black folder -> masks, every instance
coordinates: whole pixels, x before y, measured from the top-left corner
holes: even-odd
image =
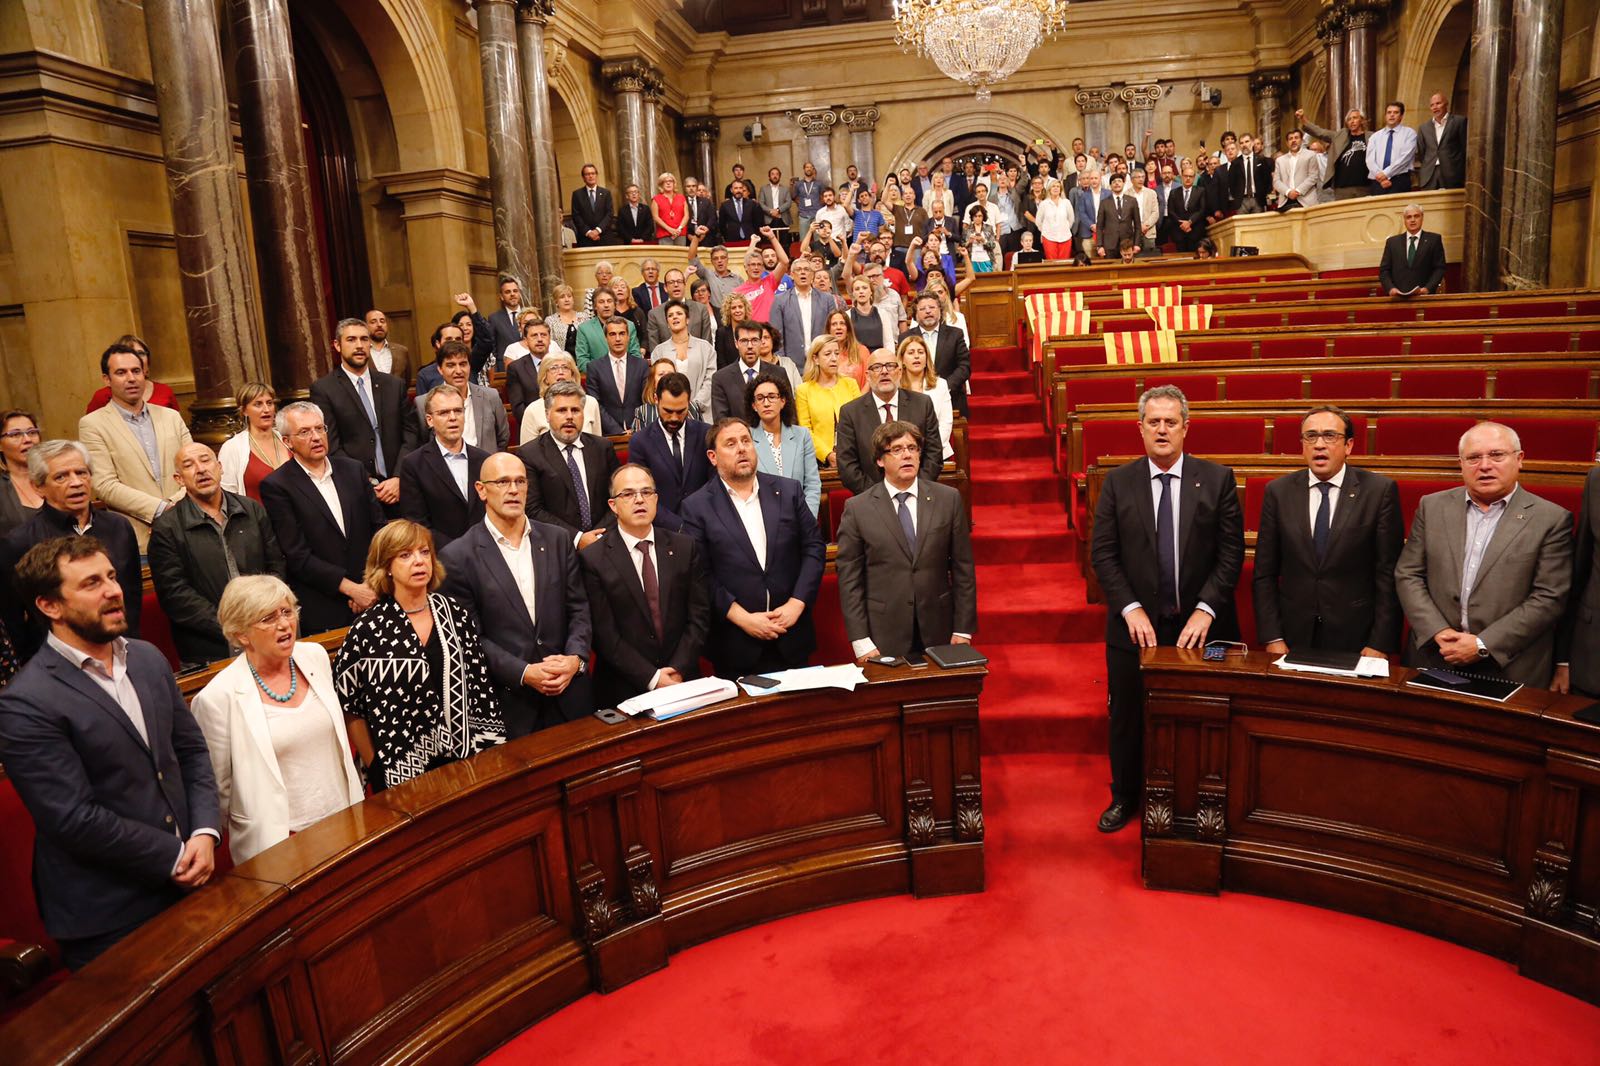
[[[1334,669],[1354,672],[1358,667],[1361,656],[1358,652],[1312,649],[1303,649],[1286,652],[1283,657],[1285,662],[1292,665]]]
[[[1421,669],[1408,685],[1433,689],[1441,691],[1504,703],[1523,686],[1519,683],[1496,677],[1484,673],[1462,670],[1431,667]]]
[[[928,658],[944,669],[986,665],[990,660],[971,645],[946,644],[927,647],[924,651]]]

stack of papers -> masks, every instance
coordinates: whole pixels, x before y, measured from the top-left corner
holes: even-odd
[[[1347,670],[1304,664],[1289,663],[1286,656],[1282,656],[1271,664],[1280,669],[1291,671],[1345,677],[1388,678],[1389,674],[1389,664],[1387,659],[1378,657],[1361,656],[1355,669]]]
[[[622,702],[617,709],[630,716],[645,714],[657,720],[663,720],[734,698],[738,695],[738,687],[731,681],[717,677],[705,677],[649,691]]]
[[[847,691],[853,691],[857,685],[865,684],[867,680],[862,668],[854,663],[833,666],[814,666],[759,675],[779,682],[773,688],[759,688],[740,682],[747,696],[762,696],[824,688],[837,688]]]

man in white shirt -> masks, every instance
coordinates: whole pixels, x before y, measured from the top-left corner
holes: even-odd
[[[1310,151],[1303,149],[1303,133],[1297,129],[1291,129],[1286,136],[1288,151],[1279,155],[1274,164],[1273,186],[1278,195],[1281,212],[1315,203],[1315,191],[1320,173]]]
[[[839,203],[835,190],[826,187],[821,191],[822,205],[815,215],[817,221],[830,221],[834,234],[847,234],[850,230],[849,221],[850,211]]]
[[[834,308],[833,298],[817,293],[813,286],[814,270],[812,262],[804,256],[792,263],[791,274],[794,284],[793,289],[781,293],[774,299],[771,310],[771,320],[783,338],[778,353],[787,357],[794,366],[803,370],[812,339],[826,332],[827,318]]]
[[[510,431],[504,405],[496,389],[469,383],[470,365],[470,350],[463,342],[447,342],[441,347],[437,363],[445,383],[455,387],[465,398],[463,436],[469,444],[487,453],[504,450],[509,443]],[[427,393],[416,397],[415,403],[419,421],[431,430],[426,411]]]
[[[372,309],[367,312],[365,319],[371,341],[369,356],[371,364],[380,371],[398,376],[410,384],[415,368],[411,367],[408,350],[405,346],[390,342],[386,314],[382,310]]]
[[[1367,141],[1366,158],[1370,183],[1370,195],[1407,192],[1411,189],[1418,139],[1417,131],[1403,124],[1405,105],[1395,100],[1386,106],[1384,127],[1370,136]]]

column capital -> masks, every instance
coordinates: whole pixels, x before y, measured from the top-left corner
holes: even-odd
[[[838,112],[838,120],[845,125],[853,132],[869,132],[873,131],[881,116],[879,107],[869,105],[845,108]]]
[[[1112,103],[1119,98],[1118,90],[1111,88],[1095,88],[1093,89],[1079,89],[1074,94],[1074,100],[1081,110],[1086,113],[1107,111]]]
[[[1252,96],[1258,98],[1279,98],[1291,83],[1291,73],[1287,70],[1268,70],[1254,72],[1249,78],[1249,89]]]
[[[647,68],[643,81],[643,93],[646,100],[650,102],[659,102],[661,90],[664,86],[664,79],[661,72],[653,68]]]
[[[1342,0],[1341,9],[1346,26],[1352,30],[1373,27],[1381,23],[1390,5],[1390,0]]]
[[[601,68],[601,76],[607,83],[612,92],[622,93],[627,92],[642,93],[655,71],[640,58],[627,58],[629,59],[606,61]]]
[[[1157,102],[1162,98],[1166,91],[1165,87],[1156,83],[1142,83],[1123,86],[1116,95],[1127,104],[1129,110],[1152,110]]]
[[[544,24],[554,17],[555,9],[554,0],[516,0],[518,8],[518,20],[523,21]]]
[[[797,113],[794,120],[807,137],[824,136],[828,135],[832,127],[838,123],[840,117],[831,109],[803,111]]]
[[[720,135],[720,121],[714,116],[696,116],[684,118],[683,123],[684,132],[690,135],[698,142],[710,143],[716,140]]]
[[[1340,43],[1345,35],[1345,12],[1336,6],[1325,7],[1317,19],[1316,34],[1325,46],[1332,47]]]

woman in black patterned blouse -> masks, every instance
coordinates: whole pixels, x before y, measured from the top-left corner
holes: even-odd
[[[367,556],[365,581],[380,597],[352,623],[337,658],[336,683],[345,712],[366,722],[377,758],[370,774],[375,788],[388,788],[428,771],[502,742],[505,730],[475,623],[463,604],[437,592],[445,573],[434,552],[431,532],[417,523],[402,519],[387,524],[373,539]]]

